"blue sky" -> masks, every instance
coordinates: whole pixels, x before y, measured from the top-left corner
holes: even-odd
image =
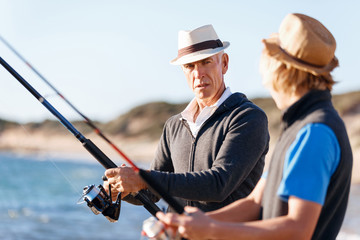
[[[60,1],[32,0],[0,0],[0,34],[81,111],[93,120],[108,121],[136,106],[150,101],[166,101],[176,103],[189,101],[193,96],[187,85],[181,69],[168,63],[177,55],[177,32],[182,29],[193,29],[206,24],[213,24],[220,38],[231,43],[227,51],[230,57],[230,66],[224,80],[233,92],[237,91],[245,93],[251,98],[269,95],[262,85],[258,68],[259,59],[262,48],[261,40],[277,30],[284,16],[289,13],[296,12],[307,14],[320,20],[333,34],[337,41],[337,54],[341,66],[334,71],[334,77],[339,82],[334,89],[335,94],[360,89],[357,71],[360,65],[360,32],[359,1],[312,0],[294,1],[287,0],[269,1],[214,1],[210,0],[156,1],[143,0],[123,1],[64,0]],[[53,119],[50,113],[39,103],[4,69],[0,66],[0,118],[24,122],[33,121],[40,121],[48,118]],[[0,55],[43,95],[67,118],[72,120],[80,118],[57,97],[41,80],[4,45],[0,42]]]

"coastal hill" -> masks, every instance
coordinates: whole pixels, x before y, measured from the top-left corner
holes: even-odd
[[[171,116],[182,111],[188,103],[173,104],[165,102],[153,102],[135,107],[128,112],[108,122],[95,122],[96,126],[123,151],[131,158],[137,161],[148,161],[152,159],[165,121]],[[7,151],[19,153],[45,154],[61,154],[73,157],[78,156],[89,156],[87,152],[83,148],[76,138],[63,127],[58,121],[52,120],[46,120],[42,122],[32,122],[24,124],[5,120],[0,118],[0,151]],[[345,122],[352,146],[354,158],[354,162],[353,181],[360,184],[360,91],[334,95],[333,100],[334,105]],[[270,154],[273,148],[280,131],[280,121],[281,113],[276,107],[274,101],[270,98],[256,98],[251,100],[265,111],[269,120],[269,128],[271,136],[270,149]],[[99,137],[83,121],[76,121],[71,123],[82,133],[91,140],[110,157],[119,158],[115,152]]]

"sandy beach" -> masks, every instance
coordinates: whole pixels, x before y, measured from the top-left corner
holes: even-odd
[[[30,132],[21,128],[16,128],[18,129],[6,130],[0,134],[0,150],[14,152],[20,154],[33,154],[50,156],[74,159],[87,159],[92,162],[93,158],[76,138],[70,134],[53,134],[51,135],[45,134],[41,131],[36,131]],[[155,150],[157,145],[157,141],[151,141],[144,139],[121,138],[112,136],[108,136],[115,145],[133,161],[142,162],[150,162],[155,154]],[[85,136],[89,139],[105,153],[110,159],[121,159],[120,155],[106,142],[94,133]]]

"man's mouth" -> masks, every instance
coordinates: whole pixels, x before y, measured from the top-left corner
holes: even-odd
[[[199,84],[194,87],[196,88],[204,88],[208,86],[208,84]]]

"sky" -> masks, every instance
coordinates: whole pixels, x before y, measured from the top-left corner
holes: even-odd
[[[250,98],[269,96],[268,92],[262,85],[258,67],[262,45],[261,40],[277,30],[283,18],[289,13],[303,13],[320,20],[333,34],[337,41],[336,55],[341,65],[332,73],[337,83],[334,88],[334,94],[360,90],[360,84],[356,72],[360,65],[360,13],[360,1],[356,0],[341,1],[335,0],[305,0],[301,1],[281,0],[276,1],[260,0],[246,1],[238,0],[228,1],[198,0],[166,1],[148,0],[118,1],[72,0],[53,1],[39,0],[0,0],[0,35],[14,47],[21,55],[86,116],[93,120],[108,122],[138,105],[154,101],[166,101],[172,103],[182,103],[191,100],[193,96],[180,67],[169,63],[177,54],[177,37],[179,30],[188,30],[212,23],[221,41],[230,41],[230,47],[226,50],[230,58],[229,69],[225,77],[225,82],[232,92],[243,92]],[[54,118],[26,89],[0,65],[0,118],[20,122],[41,121]],[[35,74],[0,41],[0,56],[6,61],[61,113],[66,118],[70,120],[82,119],[69,107]]]

